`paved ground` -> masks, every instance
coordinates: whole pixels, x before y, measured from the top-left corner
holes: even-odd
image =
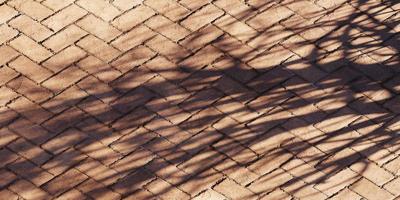
[[[192,199],[352,199],[394,199],[400,195],[400,116],[400,66],[399,62],[400,40],[400,2],[374,0],[285,0],[281,1],[249,0],[108,0],[0,0],[0,199]]]

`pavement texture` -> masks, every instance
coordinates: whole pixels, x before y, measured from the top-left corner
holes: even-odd
[[[209,200],[232,199],[315,199],[386,200],[399,198],[400,194],[400,57],[400,5],[397,1],[357,0],[141,0],[0,0],[0,199],[135,199],[182,199]]]

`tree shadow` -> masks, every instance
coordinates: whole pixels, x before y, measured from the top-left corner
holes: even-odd
[[[133,28],[149,30],[143,33],[149,37],[107,64],[89,55],[59,72],[62,76],[54,83],[52,76],[27,88],[34,81],[21,74],[0,88],[12,91],[0,105],[0,156],[3,169],[14,175],[2,187],[16,192],[23,178],[48,193],[38,194],[37,198],[64,198],[81,193],[96,199],[101,197],[143,199],[157,198],[172,199],[206,198],[215,195],[211,189],[228,196],[237,194],[239,199],[262,198],[271,199],[273,195],[323,199],[338,195],[361,179],[370,180],[380,187],[394,179],[399,173],[399,97],[399,66],[398,5],[395,1],[376,2],[356,0],[336,5],[317,1],[316,10],[299,7],[297,1],[282,1],[260,5],[247,2],[248,10],[221,15],[210,25],[206,25],[172,44],[168,38],[142,25]],[[269,26],[262,13],[284,9],[291,14],[284,14]],[[245,23],[254,28],[254,33],[240,32],[235,35],[234,23]],[[203,6],[220,6],[215,2]],[[74,73],[61,73],[74,68]],[[5,64],[4,69],[13,67]]]

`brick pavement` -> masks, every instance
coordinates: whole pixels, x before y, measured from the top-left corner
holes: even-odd
[[[0,0],[0,199],[232,199],[400,199],[400,142],[399,134],[400,105],[399,52],[400,2],[378,0],[154,0]]]

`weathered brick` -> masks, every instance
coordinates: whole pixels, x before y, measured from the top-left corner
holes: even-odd
[[[49,29],[39,23],[28,17],[24,15],[20,15],[20,16],[10,21],[9,24],[10,25],[25,34],[28,35],[34,39],[39,42],[45,39],[51,35],[53,33]]]
[[[52,75],[53,75],[49,70],[39,65],[32,61],[28,58],[24,56],[21,56],[9,63],[9,66],[27,77],[38,83],[40,83],[44,80],[48,78]]]
[[[112,26],[100,19],[92,15],[88,15],[83,18],[84,19],[79,20],[76,24],[85,30],[100,38],[107,42],[108,42],[118,36],[121,32]]]
[[[20,36],[10,42],[10,46],[11,46],[33,60],[37,62],[40,62],[46,59],[51,56],[52,56],[52,53],[39,44],[34,41],[26,36],[22,35],[20,35]]]
[[[71,4],[71,5],[65,8],[59,12],[43,21],[43,24],[47,26],[53,30],[54,31],[58,31],[67,26],[71,24],[88,13],[88,12],[74,4]]]
[[[29,0],[13,0],[8,3],[18,10],[23,12],[27,15],[39,21],[40,21],[52,14],[54,13],[48,8],[42,5],[38,2]]]
[[[28,98],[34,102],[42,102],[46,100],[52,96],[52,93],[48,90],[43,87],[38,85],[34,82],[22,76],[19,77],[11,81],[6,85],[10,88],[11,88],[19,93],[23,94]]]
[[[50,195],[48,193],[41,189],[37,187],[31,183],[26,180],[23,180],[23,179],[16,182],[9,187],[10,190],[16,193],[25,199],[31,200],[36,199],[45,199],[50,198]]]
[[[42,65],[51,70],[55,73],[57,73],[64,69],[73,63],[84,57],[86,54],[86,52],[79,48],[75,46],[69,46],[53,56],[49,59],[45,61]]]
[[[155,0],[146,0],[145,3],[147,5],[150,7],[151,7],[161,14],[162,14],[170,19],[174,21],[176,21],[186,16],[189,12],[186,8],[182,6],[178,3],[172,0],[159,1]]]
[[[370,199],[392,199],[394,196],[385,190],[383,190],[373,183],[368,180],[364,178],[363,178],[351,186],[350,185],[350,189],[364,197]]]
[[[87,33],[80,28],[73,24],[69,26],[68,26],[43,42],[42,44],[46,47],[56,52],[57,52],[74,43],[87,34]]]
[[[108,62],[117,57],[120,53],[118,50],[109,45],[103,41],[91,35],[89,35],[78,42],[77,45],[97,57],[106,62]]]
[[[223,15],[223,11],[211,4],[210,4],[206,6],[197,11],[191,15],[183,21],[181,23],[183,26],[193,31],[197,30],[200,28],[216,19],[222,15]]]
[[[149,18],[155,14],[153,10],[143,5],[141,5],[121,15],[115,19],[112,23],[115,26],[121,30],[126,31],[127,31],[141,23]]]
[[[77,2],[77,4],[106,21],[109,21],[116,17],[116,16],[120,14],[120,13],[117,8],[116,9],[113,5],[106,1],[100,0],[81,0]]]
[[[6,24],[2,24],[4,25],[0,25],[0,45],[1,45],[6,42],[15,37],[18,33],[18,31],[12,28]]]

